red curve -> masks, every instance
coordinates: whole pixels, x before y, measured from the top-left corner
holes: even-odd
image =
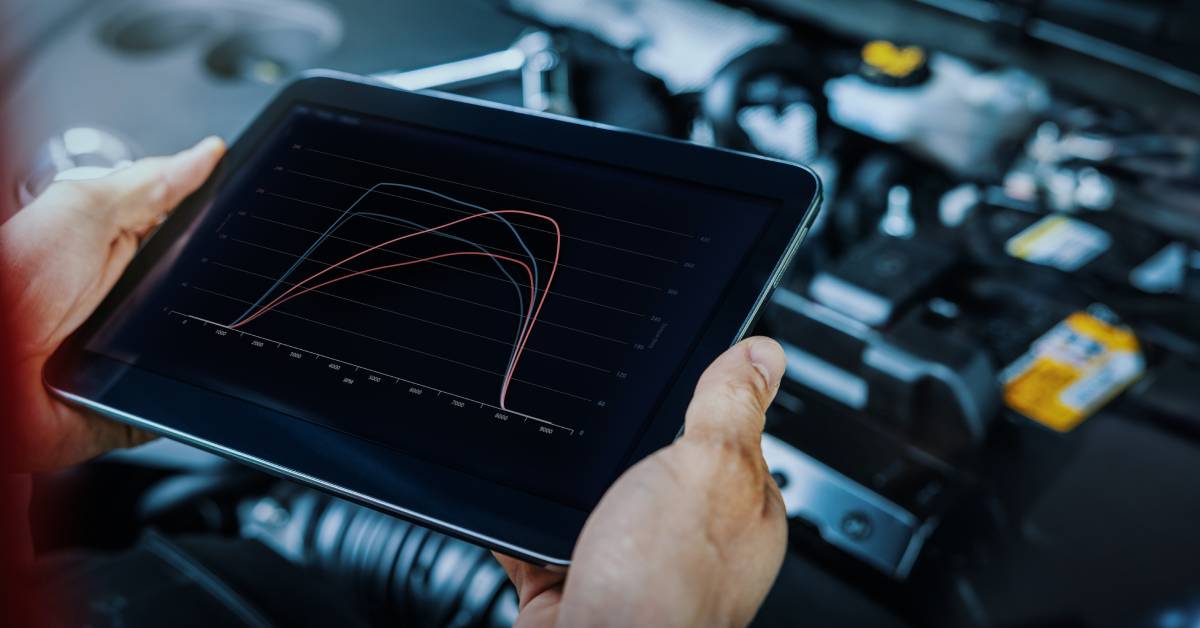
[[[274,309],[280,305],[309,292],[314,291],[322,287],[357,276],[381,271],[393,268],[402,267],[449,257],[464,256],[480,256],[489,257],[518,264],[525,270],[530,281],[531,291],[530,311],[533,307],[533,302],[536,297],[536,290],[533,286],[533,278],[532,271],[528,264],[520,260],[506,256],[475,251],[459,251],[440,254],[423,258],[374,267],[356,271],[330,279],[313,286],[308,286],[301,290],[274,302],[256,312],[255,316],[265,313],[269,309]],[[230,329],[236,329],[247,321],[243,321],[235,325],[231,325]]]
[[[296,283],[283,293],[248,317],[228,327],[235,329],[245,325],[286,301],[326,285],[363,274],[430,261],[447,257],[469,255],[490,257],[519,264],[525,269],[530,279],[531,292],[529,322],[517,345],[513,361],[505,374],[500,396],[500,407],[506,409],[506,395],[520,358],[550,289],[558,266],[561,247],[561,229],[554,219],[543,214],[521,210],[495,210],[475,214],[440,225],[397,237],[363,250],[337,262]],[[378,249],[409,238],[441,230],[454,225],[484,216],[499,214],[515,214],[531,216],[549,221],[554,226],[556,238],[556,250],[550,273],[541,300],[537,299],[538,286],[534,286],[531,267],[522,261],[502,255],[472,251],[464,251],[441,254],[425,258],[381,266],[353,272],[295,292],[302,285],[356,258]],[[534,309],[534,301],[538,302]]]
[[[321,276],[345,263],[378,249],[406,239],[441,230],[451,226],[487,215],[513,213],[534,216],[548,220],[556,227],[556,234],[560,240],[562,235],[558,230],[557,222],[545,215],[519,210],[496,210],[475,214],[433,227],[428,228],[391,239],[363,250],[339,261],[298,282],[271,302],[261,307],[257,312],[230,327],[235,329],[249,322],[263,313],[293,291],[308,282]],[[557,256],[551,272],[552,279],[554,270],[557,266]]]

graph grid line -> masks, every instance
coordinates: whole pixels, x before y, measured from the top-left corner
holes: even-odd
[[[456,393],[382,371],[357,364],[336,357],[330,356],[268,337],[233,328],[228,325],[197,316],[170,309],[169,314],[180,316],[199,322],[205,325],[211,325],[240,335],[257,339],[267,343],[274,344],[278,347],[285,347],[323,359],[354,367],[356,369],[371,373],[413,386],[433,391],[505,413],[509,414],[564,430],[573,435],[575,430],[565,426],[521,412],[508,409]]]

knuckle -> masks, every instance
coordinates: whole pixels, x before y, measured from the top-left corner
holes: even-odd
[[[730,410],[749,415],[762,414],[765,410],[763,398],[762,384],[755,378],[726,381],[717,388],[717,394]]]
[[[709,461],[709,469],[728,479],[750,479],[758,476],[762,466],[761,449],[750,439],[746,438],[733,430],[708,431],[699,442],[704,451],[703,459]]]
[[[171,186],[170,181],[165,171],[160,167],[156,165],[147,163],[147,167],[152,168],[150,175],[143,190],[144,201],[155,207],[164,207],[167,203],[169,199]]]

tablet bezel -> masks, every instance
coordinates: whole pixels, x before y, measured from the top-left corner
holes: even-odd
[[[87,350],[86,343],[144,279],[168,248],[202,212],[216,191],[254,152],[282,119],[299,103],[341,109],[595,163],[607,164],[778,201],[780,208],[770,220],[763,237],[726,288],[718,306],[618,471],[672,441],[679,433],[694,383],[711,359],[748,332],[816,214],[821,192],[819,178],[809,169],[793,164],[511,107],[448,94],[406,92],[359,77],[333,72],[309,72],[286,87],[246,128],[202,188],[185,200],[145,245],[99,309],[53,356],[44,374],[47,386],[61,397],[105,415],[474,542],[540,564],[566,565],[588,512],[418,458],[245,401],[159,375]]]

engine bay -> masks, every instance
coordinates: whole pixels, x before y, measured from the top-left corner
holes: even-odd
[[[30,121],[18,131],[15,176],[0,189],[25,204],[56,178],[87,175],[210,133],[232,135],[283,80],[310,66],[367,74],[407,89],[437,89],[811,165],[826,184],[823,211],[755,331],[779,339],[788,353],[788,374],[767,419],[764,453],[789,510],[789,557],[755,625],[1006,626],[1190,626],[1200,622],[1200,491],[1200,148],[1200,74],[1188,25],[1196,3],[957,1],[896,2],[527,0],[458,3],[279,0],[234,1],[19,3],[9,19],[43,35],[9,41],[25,69],[4,68],[11,94],[2,105]],[[374,623],[473,626],[511,625],[517,601],[498,566],[479,548],[168,443],[157,443],[37,479],[35,515],[51,522],[37,542],[41,554],[79,547],[123,552],[147,543],[144,529],[251,541],[339,582]],[[65,522],[48,496],[65,494],[80,505]]]

